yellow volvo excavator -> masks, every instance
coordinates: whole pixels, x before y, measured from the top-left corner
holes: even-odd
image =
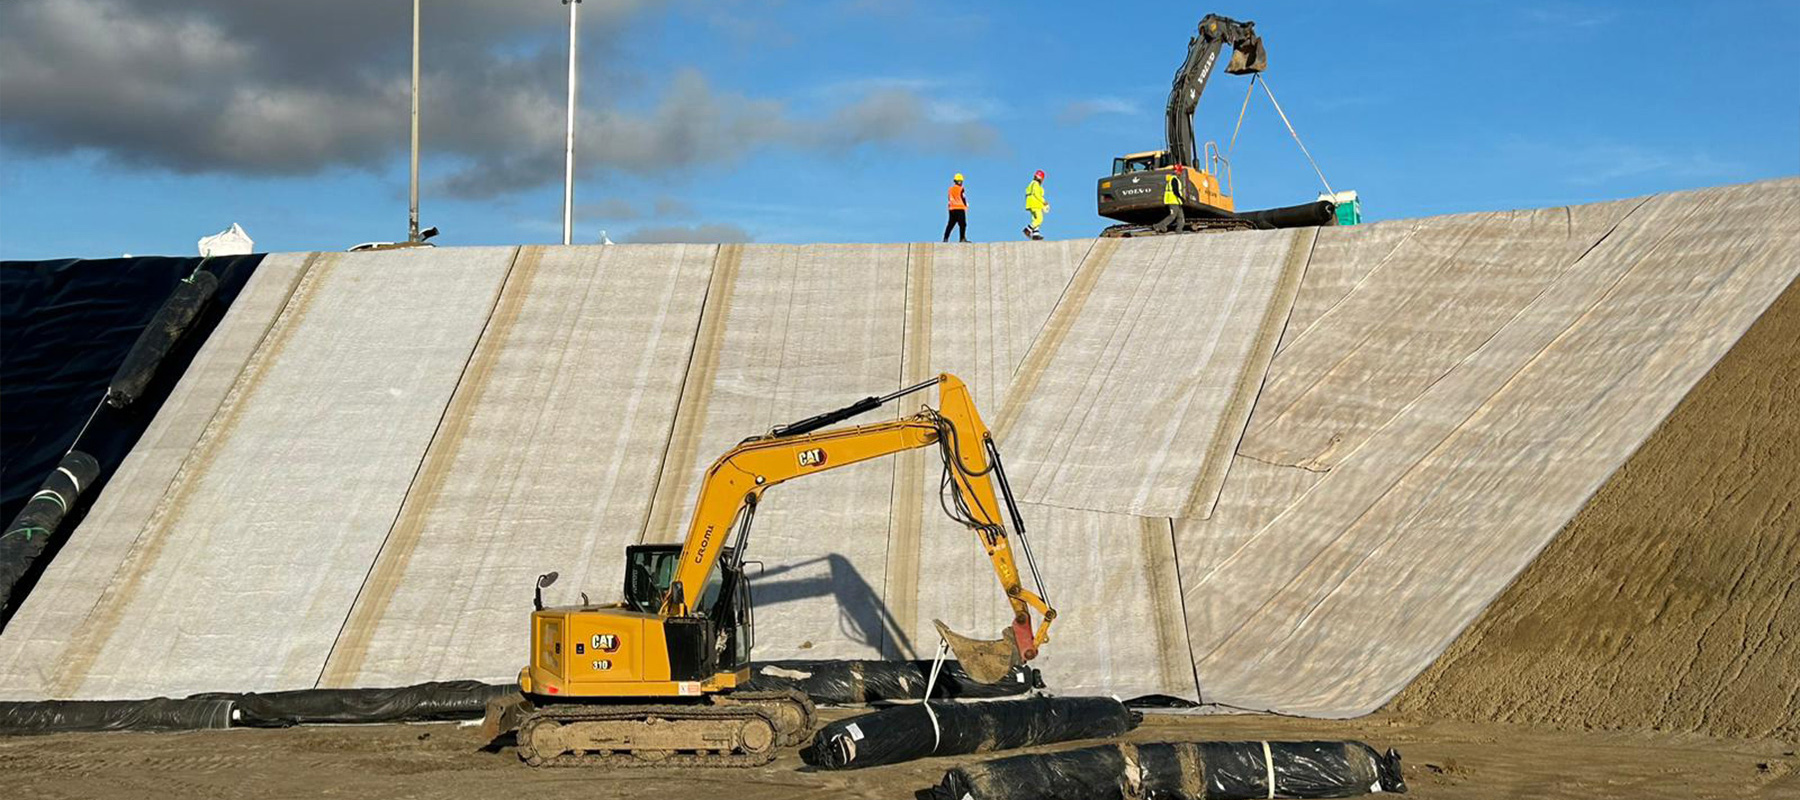
[[[1111,175],[1098,180],[1098,214],[1124,223],[1107,228],[1102,235],[1114,238],[1157,234],[1154,224],[1165,216],[1164,189],[1168,175],[1183,183],[1176,189],[1186,213],[1186,230],[1216,230],[1254,227],[1251,223],[1238,218],[1230,190],[1229,163],[1213,142],[1207,142],[1204,154],[1195,147],[1194,114],[1223,48],[1229,44],[1233,53],[1224,70],[1233,75],[1255,74],[1267,69],[1266,51],[1253,23],[1210,14],[1203,18],[1189,43],[1186,58],[1174,76],[1165,113],[1165,149],[1115,157]]]
[[[623,602],[546,608],[541,595],[556,573],[540,576],[531,623],[530,656],[518,679],[524,701],[506,709],[490,709],[489,726],[495,731],[516,727],[520,757],[533,765],[753,766],[773,760],[779,747],[802,743],[815,727],[812,703],[798,692],[739,692],[748,679],[754,632],[750,585],[742,569],[754,514],[765,492],[776,484],[891,454],[936,445],[944,465],[944,510],[973,531],[1000,581],[1015,618],[998,640],[972,640],[935,623],[966,671],[973,679],[992,683],[1037,654],[1056,613],[1041,595],[1042,586],[996,449],[962,380],[946,373],[923,383],[796,422],[743,441],[714,462],[705,475],[684,543],[628,546]],[[934,385],[940,404],[896,421],[832,429],[828,427]],[[1039,592],[1023,587],[1011,544],[1018,537]],[[994,483],[1005,499],[1012,530],[1004,522]],[[1032,611],[1042,616],[1034,630]]]

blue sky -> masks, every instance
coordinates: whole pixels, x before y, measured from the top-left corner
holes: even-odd
[[[1298,2],[961,4],[928,2],[589,2],[585,7],[583,105],[597,121],[587,127],[576,240],[716,238],[771,242],[926,241],[939,237],[949,174],[967,173],[972,239],[1017,238],[1023,188],[1034,168],[1049,172],[1049,238],[1091,236],[1107,223],[1094,214],[1093,185],[1118,153],[1159,148],[1168,82],[1198,18],[1208,11],[1255,21],[1269,51],[1268,81],[1334,187],[1360,191],[1367,220],[1573,203],[1800,174],[1800,2]],[[350,4],[369,43],[309,60],[317,46],[282,48],[306,27],[199,0],[127,5],[120,0],[62,0],[98,14],[92,39],[59,40],[52,13],[18,0],[0,22],[0,94],[0,257],[25,259],[193,253],[196,238],[240,222],[266,251],[330,249],[404,237],[406,217],[405,76],[406,3]],[[422,218],[448,246],[560,241],[563,7],[553,0],[501,3],[425,1],[427,39],[460,20],[428,53]],[[1320,184],[1261,93],[1253,99],[1232,157],[1240,209],[1311,201]],[[1219,73],[1201,105],[1196,128],[1203,139],[1228,139],[1248,81]],[[237,97],[225,112],[205,102],[212,94]],[[542,79],[514,92],[531,69]]]

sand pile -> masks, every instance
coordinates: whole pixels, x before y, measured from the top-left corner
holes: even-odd
[[[1800,737],[1800,282],[1790,287],[1544,552],[1440,659],[1389,706],[1399,713],[1591,728],[1649,728],[1732,736]]]

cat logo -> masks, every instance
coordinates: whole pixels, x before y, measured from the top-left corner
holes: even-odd
[[[606,633],[608,634],[594,634],[591,639],[591,645],[593,650],[597,652],[613,652],[617,651],[619,646],[618,637],[614,634]]]
[[[798,462],[801,467],[814,467],[823,466],[827,460],[824,451],[818,448],[803,450],[798,453]]]

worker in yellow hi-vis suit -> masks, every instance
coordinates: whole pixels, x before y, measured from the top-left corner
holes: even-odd
[[[1044,237],[1038,231],[1050,206],[1045,199],[1043,183],[1046,177],[1044,171],[1038,169],[1026,189],[1025,207],[1030,215],[1030,223],[1022,231],[1028,239],[1040,240]]]
[[[1168,211],[1167,215],[1155,228],[1162,232],[1186,232],[1185,214],[1182,198],[1184,190],[1183,185],[1187,183],[1184,165],[1177,164],[1172,173],[1165,175],[1165,183],[1163,201]]]

